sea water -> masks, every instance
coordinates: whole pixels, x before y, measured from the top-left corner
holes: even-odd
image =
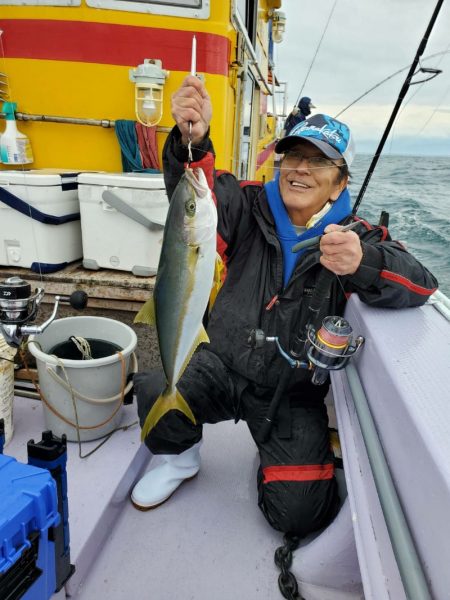
[[[409,251],[427,267],[438,278],[440,291],[450,297],[450,157],[430,157],[385,155],[381,156],[367,188],[357,214],[372,223],[377,225],[382,209],[390,214],[389,229],[391,237],[404,243]],[[351,169],[350,193],[354,204],[372,159],[370,155],[361,155],[356,157]]]

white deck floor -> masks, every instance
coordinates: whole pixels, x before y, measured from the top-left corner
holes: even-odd
[[[139,443],[139,430],[137,426],[125,432],[119,431],[100,449],[88,459],[79,460],[77,443],[69,443],[68,469],[69,519],[71,542],[71,560],[77,570],[65,587],[67,595],[82,600],[136,600],[140,599],[169,600],[179,597],[185,600],[228,600],[239,598],[250,600],[270,600],[280,598],[277,581],[279,572],[273,561],[274,550],[282,541],[282,536],[267,525],[257,505],[256,478],[256,449],[245,424],[229,422],[205,427],[202,470],[195,479],[183,485],[166,504],[147,512],[137,511],[128,500],[129,489],[152,455]],[[26,463],[26,443],[29,439],[40,440],[42,430],[46,429],[40,401],[21,398],[15,398],[15,434],[4,452]],[[124,408],[123,424],[135,421],[135,404]],[[93,447],[97,442],[83,443],[83,454]]]

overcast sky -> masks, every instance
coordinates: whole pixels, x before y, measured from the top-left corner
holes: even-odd
[[[402,68],[407,68],[358,102],[339,117],[350,125],[360,152],[375,150],[390,116],[401,88],[435,8],[438,0],[338,0],[311,70],[307,75],[336,0],[282,0],[281,10],[287,15],[286,30],[283,42],[275,45],[276,72],[279,81],[287,81],[289,113],[303,87],[302,96],[310,96],[317,108],[312,112],[323,112],[333,116],[369,89]],[[450,0],[445,0],[423,54],[422,66],[442,69],[443,73],[428,83],[413,86],[409,89],[385,147],[386,152],[398,153],[450,155]],[[426,56],[446,52],[427,61]]]

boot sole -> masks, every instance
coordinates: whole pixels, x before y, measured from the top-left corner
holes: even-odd
[[[133,501],[132,496],[130,499],[133,506],[138,510],[142,512],[146,512],[150,510],[154,509],[160,506],[169,500],[172,496],[180,487],[184,483],[185,483],[194,479],[198,475],[198,471],[196,474],[188,478],[184,479],[176,489],[166,498],[160,502],[156,504],[154,504],[150,506],[143,506],[138,504]]]

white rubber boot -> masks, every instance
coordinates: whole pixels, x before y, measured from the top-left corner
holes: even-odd
[[[147,510],[158,506],[167,500],[183,482],[192,478],[198,473],[200,466],[200,449],[201,441],[179,455],[158,455],[164,461],[153,469],[147,472],[134,487],[131,496],[131,500],[134,506],[141,510]]]

